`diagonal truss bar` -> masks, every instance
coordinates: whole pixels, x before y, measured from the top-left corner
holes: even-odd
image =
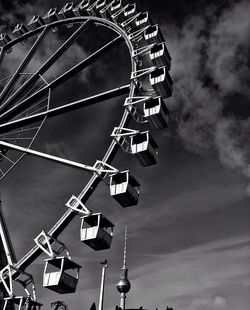
[[[128,93],[130,89],[130,84],[129,84],[102,93],[73,102],[66,104],[62,106],[51,109],[29,116],[4,124],[0,125],[0,134],[4,133],[8,131],[13,130],[32,124],[36,122],[44,119],[44,117],[48,117],[47,118],[56,116],[72,111],[82,108],[110,99],[123,95]]]
[[[23,71],[27,66],[35,53],[37,50],[41,41],[42,41],[46,34],[49,28],[45,27],[31,48],[14,74],[5,87],[0,95],[0,102],[3,102],[4,98],[5,100],[6,95],[11,88],[20,76],[19,73]]]
[[[8,108],[8,107],[12,105],[12,104],[18,96],[22,95],[35,81],[39,79],[40,75],[44,74],[66,51],[71,45],[72,41],[80,34],[83,29],[85,29],[89,21],[88,20],[82,24],[64,43],[38,70],[34,75],[15,92],[9,99],[4,102],[0,99],[0,104],[3,103],[2,104],[0,108],[0,113],[4,113]]]
[[[52,155],[47,154],[42,152],[33,150],[28,148],[26,148],[9,143],[4,141],[0,141],[0,145],[5,146],[11,149],[30,155],[32,155],[46,159],[52,161],[68,166],[82,169],[86,171],[93,172],[97,172],[97,169],[91,166],[90,166],[73,161],[65,159]]]
[[[0,202],[0,235],[4,248],[8,264],[12,265],[13,263],[17,262],[17,261],[13,246],[7,227],[5,219],[3,214],[2,209],[1,200]]]
[[[75,66],[57,78],[40,90],[24,100],[1,115],[0,118],[1,123],[7,122],[17,115],[25,108],[29,107],[34,101],[38,100],[46,94],[49,89],[53,90],[64,82],[71,78],[74,75],[78,73],[98,59],[102,54],[115,45],[122,42],[124,39],[120,35],[105,45]]]

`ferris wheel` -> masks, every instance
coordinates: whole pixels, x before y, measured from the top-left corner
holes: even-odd
[[[100,212],[92,212],[87,208],[86,203],[102,180],[110,186],[110,195],[124,208],[138,204],[140,184],[128,170],[121,170],[111,164],[119,149],[134,156],[142,167],[147,167],[157,163],[158,147],[151,133],[168,127],[169,113],[164,100],[172,95],[172,81],[169,74],[171,59],[159,26],[152,21],[148,12],[140,12],[135,4],[125,4],[120,0],[109,1],[103,0],[94,1],[84,0],[76,5],[72,2],[66,4],[62,9],[52,8],[43,16],[36,15],[26,24],[17,24],[11,35],[4,33],[0,34],[0,66],[6,64],[20,44],[26,49],[14,71],[9,74],[8,70],[1,70],[0,77],[0,179],[4,179],[26,154],[37,156],[66,165],[79,168],[90,174],[90,179],[78,195],[72,195],[66,203],[67,208],[65,213],[48,232],[43,231],[34,239],[35,245],[24,257],[17,261],[9,240],[6,225],[2,225],[2,237],[8,263],[0,272],[0,282],[5,292],[4,310],[14,306],[20,309],[38,309],[42,306],[36,299],[33,277],[25,271],[43,252],[47,255],[43,279],[43,286],[56,292],[62,294],[75,292],[79,276],[80,265],[72,261],[67,246],[57,239],[75,216],[81,216],[81,241],[96,251],[110,248],[112,240],[114,224]],[[102,159],[96,159],[94,165],[81,163],[33,149],[33,142],[48,119],[110,99],[120,97],[124,110],[122,117],[111,133],[111,143]],[[125,43],[131,66],[130,74],[126,85],[114,85],[114,88],[64,104],[56,104],[53,100],[53,94],[56,89],[101,58],[112,49],[118,49],[120,43]],[[62,60],[68,50],[84,31],[97,28],[107,32],[109,40],[75,65],[52,79],[47,79],[46,74],[57,62]],[[28,68],[48,35],[54,32],[67,32],[68,36],[65,41],[59,45],[56,51],[40,64],[36,72],[30,72]],[[24,296],[15,296],[13,281],[20,283],[25,291]],[[140,124],[147,126],[147,130],[140,130]]]

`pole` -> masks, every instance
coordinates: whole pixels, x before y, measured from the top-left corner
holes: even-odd
[[[106,259],[102,264],[104,264],[103,268],[102,269],[102,275],[101,284],[99,300],[98,310],[103,310],[103,306],[104,294],[105,281],[106,269],[108,267],[108,263]]]

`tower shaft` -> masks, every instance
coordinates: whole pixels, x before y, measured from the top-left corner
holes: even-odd
[[[120,296],[120,308],[123,310],[125,310],[125,306],[126,294],[125,293],[121,293]]]

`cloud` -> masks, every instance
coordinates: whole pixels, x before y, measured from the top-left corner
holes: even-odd
[[[247,157],[249,152],[249,147],[245,144],[246,140],[246,135],[250,130],[250,126],[248,121],[244,121],[228,120],[225,119],[220,121],[217,125],[216,132],[216,143],[218,148],[220,159],[228,166],[240,170],[242,174],[248,178],[250,177],[250,167],[247,161]]]
[[[190,248],[186,250],[171,254],[154,257],[154,262],[150,261],[142,266],[138,265],[136,268],[130,269],[130,277],[133,289],[129,294],[129,300],[131,304],[136,304],[136,301],[142,300],[146,307],[155,307],[159,302],[171,305],[178,309],[198,310],[213,309],[233,309],[229,302],[236,297],[237,292],[233,293],[231,287],[240,288],[242,284],[242,279],[248,279],[249,274],[247,261],[249,253],[248,245],[249,239],[246,235],[237,238],[225,239]],[[243,298],[239,305],[239,309],[245,309],[243,305],[248,303],[248,298]],[[224,249],[225,243],[229,247]],[[138,258],[138,262],[142,259]],[[150,291],[150,294],[145,293]]]
[[[0,28],[1,32],[7,31],[8,34],[12,37],[11,33],[17,23],[25,22],[26,26],[32,17],[33,16],[39,14],[44,17],[46,11],[46,7],[49,9],[46,1],[40,0],[35,5],[29,3],[21,4],[20,1],[15,1],[11,9],[2,9],[0,16],[2,23],[9,26],[7,30],[5,27]],[[60,32],[60,31],[47,34],[44,40],[40,43],[38,51],[34,55],[25,72],[35,73],[42,64],[64,43],[66,35],[69,37],[72,31],[64,26],[64,37]],[[74,41],[69,48],[44,75],[44,78],[48,81],[58,76],[74,65],[80,62],[80,61],[88,56],[88,54],[82,46],[78,42]],[[20,61],[29,52],[30,44],[23,46],[19,43],[13,47],[14,51],[8,55],[2,65],[1,72],[8,76],[13,73]],[[88,69],[83,72],[78,77],[80,81],[86,82],[87,75],[89,70]],[[30,42],[34,42],[34,38],[30,38]]]
[[[25,1],[15,0],[10,2],[8,1],[2,1],[0,5],[1,10],[1,14],[0,19],[4,25],[4,29],[11,28],[12,28],[19,22],[30,21],[30,20],[33,16],[37,14],[41,14],[41,16],[44,16],[47,11],[43,11],[48,7],[47,1],[45,0],[39,0],[34,4],[27,1]]]
[[[44,145],[46,152],[46,153],[57,156],[64,158],[68,158],[67,154],[68,155],[69,155],[67,151],[67,147],[65,143],[62,142],[58,143],[46,143],[46,141]]]
[[[163,29],[173,60],[172,74],[174,81],[174,95],[167,103],[177,123],[177,132],[187,149],[200,154],[205,154],[216,152],[222,163],[229,168],[238,170],[249,179],[249,168],[248,159],[250,152],[248,145],[245,141],[249,135],[249,121],[250,117],[249,98],[249,57],[250,47],[248,37],[250,26],[249,16],[250,4],[244,0],[233,4],[222,10],[212,5],[205,8],[202,15],[191,16],[181,28],[169,25],[163,25]]]
[[[207,310],[214,309],[225,309],[226,307],[226,299],[220,296],[212,296],[214,297],[202,298],[197,298],[193,300],[192,301],[190,305],[187,309],[194,310],[202,310],[209,309]]]
[[[249,95],[249,87],[247,87],[247,81],[249,81],[249,69],[248,58],[250,46],[248,39],[250,28],[250,23],[247,17],[250,11],[250,4],[246,1],[240,1],[231,8],[225,10],[214,26],[213,24],[213,29],[210,35],[207,55],[208,53],[208,67],[214,80],[219,86],[221,91],[225,94],[235,91]]]

